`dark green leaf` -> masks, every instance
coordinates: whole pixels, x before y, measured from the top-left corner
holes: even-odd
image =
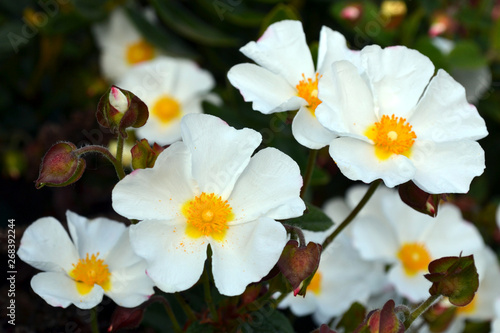
[[[308,203],[306,203],[307,210],[303,216],[287,220],[285,222],[290,225],[297,226],[303,229],[313,231],[324,231],[331,227],[333,224],[332,220],[319,208]]]
[[[193,322],[187,329],[185,332],[188,333],[210,333],[215,332],[213,325],[207,324],[203,324],[199,322]]]
[[[343,328],[343,332],[353,332],[363,321],[366,315],[366,310],[364,306],[356,302],[351,305],[351,306],[344,314],[336,327],[337,328]]]
[[[280,3],[273,8],[264,18],[262,22],[261,28],[260,35],[272,24],[279,21],[286,20],[300,20],[299,13],[291,6]]]
[[[197,4],[209,13],[213,13],[216,18],[222,22],[227,21],[238,26],[253,27],[259,25],[263,18],[264,14],[253,10],[247,7],[244,1],[240,0],[239,2],[223,0],[205,1],[207,0],[197,0]]]
[[[271,333],[293,333],[294,330],[289,321],[287,317],[279,311],[276,310],[271,307],[263,307],[256,311],[251,313],[251,319],[247,322],[240,324],[238,328],[240,332],[248,332]]]
[[[454,48],[448,56],[448,61],[451,67],[465,69],[475,69],[487,65],[487,60],[483,55],[480,49],[475,42],[471,41],[460,41],[455,44]]]

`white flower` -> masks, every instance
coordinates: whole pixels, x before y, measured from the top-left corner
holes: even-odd
[[[131,241],[136,253],[148,261],[147,273],[164,292],[175,292],[188,289],[196,283],[203,271],[209,244],[212,251],[212,271],[216,287],[224,295],[240,295],[249,283],[258,281],[267,274],[276,263],[287,241],[286,232],[282,224],[274,220],[300,216],[306,207],[299,196],[302,180],[298,166],[290,157],[273,148],[263,149],[251,156],[262,140],[260,133],[250,129],[235,130],[217,117],[203,114],[185,115],[181,123],[182,142],[176,142],[162,152],[151,169],[140,169],[127,176],[117,184],[112,193],[113,207],[118,213],[129,218],[142,220],[131,228]]]
[[[399,46],[382,49],[374,44],[364,48],[360,53],[362,70],[348,61],[336,61],[332,66],[332,71],[325,74],[319,84],[319,98],[324,102],[316,109],[316,116],[324,126],[341,136],[330,143],[330,154],[344,175],[353,180],[361,180],[367,184],[380,177],[388,187],[392,187],[411,180],[427,193],[464,193],[468,191],[472,179],[482,173],[485,167],[484,152],[476,140],[487,136],[485,124],[474,106],[467,103],[464,89],[442,69],[432,78],[434,67],[428,58],[414,50]]]
[[[131,91],[147,105],[149,110],[149,117],[147,123],[136,130],[138,136],[165,146],[181,139],[180,121],[183,115],[191,113],[203,113],[202,101],[209,99],[217,102],[214,95],[210,95],[209,91],[214,87],[215,81],[209,72],[200,68],[193,61],[186,59],[179,59],[163,56],[136,66],[126,73],[118,83],[119,87]]]
[[[17,254],[23,261],[40,270],[44,271],[34,276],[31,281],[31,288],[50,305],[64,308],[72,304],[83,309],[88,309],[94,307],[102,301],[103,295],[107,295],[117,304],[124,307],[135,307],[147,300],[154,293],[153,283],[145,273],[146,263],[132,251],[129,239],[129,230],[124,224],[104,218],[89,220],[68,210],[66,214],[71,240],[60,223],[53,217],[40,218],[27,228],[21,240],[21,244]]]
[[[494,304],[495,318],[492,322],[492,327],[491,333],[500,333],[500,299],[497,299]]]
[[[475,254],[483,249],[484,242],[476,228],[471,224],[463,220],[459,209],[451,204],[444,204],[439,207],[438,215],[434,218],[415,211],[400,200],[397,191],[381,188],[375,192],[374,196],[380,203],[379,207],[365,207],[365,211],[352,226],[352,236],[354,245],[360,252],[362,257],[367,260],[381,260],[392,265],[388,272],[388,279],[394,286],[397,292],[413,302],[417,302],[426,299],[429,295],[428,291],[431,284],[423,275],[428,273],[428,265],[431,261],[447,256],[454,256]],[[359,197],[358,193],[352,197]]]
[[[161,51],[157,49],[145,40],[127,17],[123,8],[119,7],[112,12],[107,22],[97,25],[94,29],[94,34],[98,45],[101,50],[100,61],[101,69],[104,76],[112,82],[116,82],[123,75],[132,67],[139,63],[150,60],[161,54]],[[152,13],[146,11],[145,14],[150,17]]]
[[[384,281],[384,266],[381,262],[367,261],[361,258],[359,253],[353,246],[348,231],[351,227],[347,227],[322,253],[318,269],[308,287],[306,297],[289,295],[279,304],[280,308],[290,307],[291,311],[298,316],[313,315],[313,318],[318,325],[329,321],[332,317],[342,315],[355,301],[365,305],[371,294],[381,288]],[[324,211],[335,221],[340,222],[348,216],[350,210],[342,199],[332,199],[325,204]],[[335,225],[323,232],[313,232],[305,230],[303,232],[307,242],[313,242],[321,244],[335,229],[339,225]]]
[[[348,49],[344,36],[326,27],[322,28],[320,35],[317,70],[315,70],[313,60],[307,44],[301,21],[284,20],[270,25],[257,42],[250,42],[239,50],[247,57],[255,61],[258,65],[249,63],[239,64],[230,69],[228,73],[228,78],[232,85],[238,88],[246,101],[252,101],[254,110],[267,114],[284,111],[299,110],[292,123],[292,131],[295,138],[299,143],[309,148],[318,149],[327,145],[335,136],[318,122],[315,116],[315,109],[321,102],[318,98],[318,83],[333,61],[348,59],[355,61],[357,53]]]

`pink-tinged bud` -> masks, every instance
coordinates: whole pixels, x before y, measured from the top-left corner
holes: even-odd
[[[494,5],[492,10],[491,13],[492,20],[495,21],[499,19],[500,17],[500,1],[496,1],[495,5]]]
[[[126,308],[118,306],[115,310],[113,314],[111,319],[111,323],[108,329],[108,332],[112,332],[117,331],[121,329],[132,329],[138,327],[142,320],[145,312],[146,306],[141,305],[141,306],[134,308]]]
[[[361,18],[362,14],[362,6],[359,4],[350,4],[352,5],[348,5],[342,9],[340,13],[340,17],[345,20],[350,21],[356,22],[357,21]]]
[[[96,115],[97,120],[101,126],[108,128],[114,133],[120,133],[121,137],[127,138],[126,129],[130,127],[137,128],[143,126],[146,122],[149,116],[147,105],[131,92],[114,86],[112,86],[101,98],[98,104]]]
[[[388,29],[393,29],[399,26],[403,20],[406,15],[407,11],[407,7],[405,1],[390,0],[386,0],[382,2],[380,9],[380,13],[383,19],[386,21],[385,26]]]
[[[453,33],[456,29],[457,25],[455,21],[447,14],[440,13],[435,15],[431,22],[431,26],[430,27],[428,33],[430,37],[435,37],[446,34]]]
[[[398,192],[402,201],[409,206],[415,210],[424,214],[434,217],[437,215],[439,206],[440,200],[446,200],[446,194],[430,194],[422,190],[411,181],[401,184],[398,188]]]
[[[54,145],[48,150],[42,161],[39,176],[35,183],[36,188],[39,189],[46,185],[54,187],[61,187],[69,185],[80,179],[85,169],[86,163],[84,159],[78,157],[74,152],[77,148],[72,142],[62,142]]]
[[[164,149],[164,148],[155,143],[154,143],[152,148],[146,139],[142,139],[141,141],[137,142],[137,144],[133,146],[131,150],[132,160],[132,167],[135,169],[140,169],[151,168],[153,167],[158,156]]]
[[[305,295],[305,290],[307,286],[312,278],[312,274],[317,270],[319,264],[321,252],[321,245],[311,242],[308,243],[306,247],[299,247],[298,242],[294,240],[290,240],[285,247],[278,262],[278,266],[283,275],[290,282],[292,289],[296,290],[300,286],[302,287],[295,294],[300,293],[301,295]],[[305,279],[308,279],[307,283],[301,284]],[[303,293],[299,292],[303,289]]]
[[[374,333],[403,333],[405,330],[404,324],[398,319],[395,309],[395,304],[393,300],[388,300],[384,305],[382,309],[371,311],[367,316],[364,322],[356,329],[355,333],[365,332]]]

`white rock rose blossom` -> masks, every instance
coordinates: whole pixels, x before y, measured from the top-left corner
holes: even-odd
[[[467,102],[464,88],[442,69],[434,76],[434,66],[427,57],[414,50],[399,46],[382,49],[374,44],[360,51],[360,61],[358,65],[345,61],[333,62],[332,71],[324,74],[319,84],[318,96],[322,102],[316,109],[316,117],[322,125],[340,135],[330,143],[329,152],[343,174],[351,180],[359,180],[368,183],[381,178],[389,188],[411,180],[423,190],[429,193],[466,193],[473,178],[483,173],[485,166],[484,151],[476,141],[488,135],[484,122],[473,105]]]
[[[181,139],[180,120],[186,114],[203,112],[202,103],[205,99],[215,103],[219,102],[218,96],[209,93],[215,85],[215,80],[209,72],[200,68],[196,63],[190,60],[161,56],[153,60],[140,64],[130,69],[119,81],[116,86],[131,91],[147,105],[149,112],[149,118],[145,125],[135,130],[138,137],[163,145],[167,145]]]
[[[66,214],[71,239],[59,221],[52,217],[40,218],[28,227],[24,233],[17,253],[21,260],[42,271],[34,276],[31,281],[31,288],[51,306],[65,308],[72,304],[81,309],[89,309],[99,304],[105,295],[111,298],[114,302],[123,307],[135,307],[147,300],[154,293],[152,280],[145,274],[146,262],[133,252],[129,238],[129,229],[122,223],[105,218],[98,218],[89,220],[68,210]]]
[[[253,109],[265,114],[287,111],[298,110],[292,122],[292,134],[301,145],[313,149],[319,149],[329,144],[336,135],[322,126],[315,117],[315,110],[321,102],[318,98],[318,83],[334,61],[343,60],[358,61],[358,52],[349,50],[346,45],[346,41],[343,35],[327,27],[323,26],[320,33],[318,56],[316,69],[306,40],[301,21],[286,20],[271,24],[257,42],[250,42],[244,46],[240,50],[244,55],[253,60],[256,64],[247,63],[235,65],[228,73],[228,78],[232,85],[239,89],[245,101],[251,101]]]
[[[287,236],[284,226],[275,220],[301,216],[306,206],[299,196],[302,180],[298,165],[288,156],[273,148],[265,148],[252,155],[261,142],[261,135],[254,130],[246,128],[238,130],[229,126],[219,118],[203,114],[188,114],[181,121],[182,142],[174,143],[160,154],[153,168],[136,170],[118,183],[112,193],[113,208],[121,215],[141,221],[131,227],[131,241],[136,253],[148,261],[147,273],[161,290],[168,292],[176,292],[188,289],[197,282],[203,271],[209,244],[212,251],[212,271],[215,285],[221,294],[230,296],[242,294],[248,284],[261,280],[277,262],[287,241]]]

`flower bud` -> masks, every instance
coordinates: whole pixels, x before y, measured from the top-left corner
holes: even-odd
[[[398,190],[401,200],[406,204],[415,210],[424,214],[434,217],[437,215],[440,200],[446,198],[446,194],[430,194],[422,190],[412,182],[410,181],[399,186]]]
[[[114,133],[119,133],[123,138],[127,137],[126,130],[127,128],[132,127],[137,128],[143,126],[147,121],[149,114],[146,104],[131,92],[114,86],[112,86],[101,98],[99,102],[96,114],[96,118],[101,126],[108,128]]]
[[[131,150],[132,160],[132,165],[134,169],[140,169],[151,168],[153,167],[158,156],[164,149],[164,148],[155,143],[154,143],[152,148],[146,139],[142,139],[141,141],[137,142],[137,144],[133,146]]]
[[[382,309],[375,310],[370,312],[365,320],[357,329],[355,333],[363,332],[376,333],[402,333],[405,331],[405,327],[403,323],[398,319],[395,309],[395,304],[393,300],[388,300],[384,305]]]
[[[44,186],[62,187],[73,183],[80,179],[85,169],[86,163],[84,159],[78,157],[74,152],[77,148],[72,142],[61,142],[52,146],[45,155],[42,160],[39,176],[35,183],[36,188],[39,189]]]
[[[340,16],[341,18],[347,21],[356,22],[358,22],[361,17],[362,17],[362,13],[363,7],[359,4],[355,3],[357,4],[350,4],[341,9]]]
[[[108,332],[117,331],[123,329],[130,329],[138,327],[142,320],[143,319],[146,306],[140,305],[139,307],[133,308],[126,308],[118,306],[115,310],[113,314],[111,319],[111,323],[108,329]]]

